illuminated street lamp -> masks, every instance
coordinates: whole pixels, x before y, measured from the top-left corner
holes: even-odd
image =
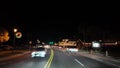
[[[14,32],[15,33],[18,31],[15,27]]]
[[[14,37],[13,42],[13,46],[15,46],[15,44],[16,32],[18,31],[15,27],[13,31],[14,31]]]

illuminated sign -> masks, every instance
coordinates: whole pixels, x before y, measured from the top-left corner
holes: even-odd
[[[59,46],[76,46],[76,42],[74,41],[70,41],[66,42],[62,41],[64,42],[59,42]]]

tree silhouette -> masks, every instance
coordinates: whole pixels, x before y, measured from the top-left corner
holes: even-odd
[[[0,28],[0,44],[4,42],[6,42],[10,39],[9,32],[4,28]]]

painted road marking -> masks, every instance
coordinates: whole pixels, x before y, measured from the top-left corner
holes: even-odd
[[[83,67],[85,66],[81,63],[81,62],[76,59],[73,59],[78,63]]]
[[[50,68],[50,66],[52,62],[54,56],[54,52],[51,48],[51,53],[49,58],[45,66],[43,67],[46,68]]]

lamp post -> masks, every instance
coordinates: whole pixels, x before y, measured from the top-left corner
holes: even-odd
[[[15,44],[16,32],[18,31],[15,27],[14,29],[13,32],[14,30],[14,34],[13,45],[15,49]]]

